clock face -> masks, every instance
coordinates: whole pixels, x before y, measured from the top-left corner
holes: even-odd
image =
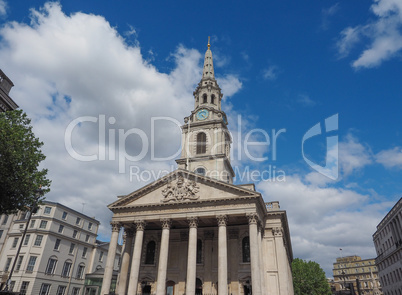
[[[196,116],[198,120],[203,120],[207,119],[209,115],[209,111],[205,109],[201,109],[203,110],[199,110],[196,115]]]

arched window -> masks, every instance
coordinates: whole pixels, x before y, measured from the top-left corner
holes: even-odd
[[[201,132],[197,134],[197,148],[196,152],[197,154],[201,154],[206,153],[206,134],[203,132]]]
[[[146,255],[145,264],[154,264],[155,256],[155,251],[156,245],[155,241],[149,241],[146,248]]]
[[[195,172],[195,173],[200,175],[205,176],[206,172],[204,168],[202,167],[200,167],[196,169]]]
[[[195,295],[202,295],[202,281],[198,278],[196,278],[196,284]]]
[[[244,237],[242,241],[242,250],[243,262],[250,262],[250,243],[248,235],[247,237]]]
[[[57,263],[57,261],[58,261],[56,256],[51,256],[48,261],[48,262],[45,272],[47,274],[54,274],[55,272],[56,267]]]
[[[202,262],[202,242],[199,238],[197,241],[197,251],[196,262],[197,264],[201,264]]]
[[[211,104],[215,104],[215,95],[212,95],[211,98]]]
[[[78,266],[76,274],[76,278],[79,279],[83,279],[83,277],[85,269],[85,265],[84,263],[80,263]]]
[[[203,96],[203,103],[207,103],[207,96],[205,93]]]

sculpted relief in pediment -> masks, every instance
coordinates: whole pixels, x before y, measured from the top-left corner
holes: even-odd
[[[180,175],[175,183],[169,182],[166,187],[166,188],[162,190],[162,194],[164,197],[162,200],[164,203],[172,201],[173,202],[178,202],[188,200],[195,200],[199,199],[199,195],[196,194],[199,192],[199,187],[196,182],[191,180],[185,179]]]

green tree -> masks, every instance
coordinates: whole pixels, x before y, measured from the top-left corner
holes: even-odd
[[[330,295],[331,293],[330,287],[327,281],[325,273],[321,268],[319,264],[315,262],[311,261],[306,261],[299,258],[295,258],[292,263],[292,271],[294,290],[294,295]]]
[[[0,214],[9,214],[14,213],[18,210],[26,210],[27,206],[30,206],[36,203],[38,188],[43,186],[42,195],[48,192],[51,181],[46,178],[47,173],[47,169],[43,169],[39,170],[39,163],[45,159],[45,157],[41,150],[43,143],[34,134],[32,130],[31,121],[22,110],[15,110],[0,113]]]

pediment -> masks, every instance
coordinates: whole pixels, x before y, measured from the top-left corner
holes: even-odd
[[[146,206],[165,205],[178,204],[216,200],[226,200],[244,197],[253,197],[261,195],[258,192],[242,187],[226,183],[207,177],[195,174],[186,170],[178,169],[163,177],[147,185],[142,188],[122,197],[118,200],[108,206],[110,210]]]

